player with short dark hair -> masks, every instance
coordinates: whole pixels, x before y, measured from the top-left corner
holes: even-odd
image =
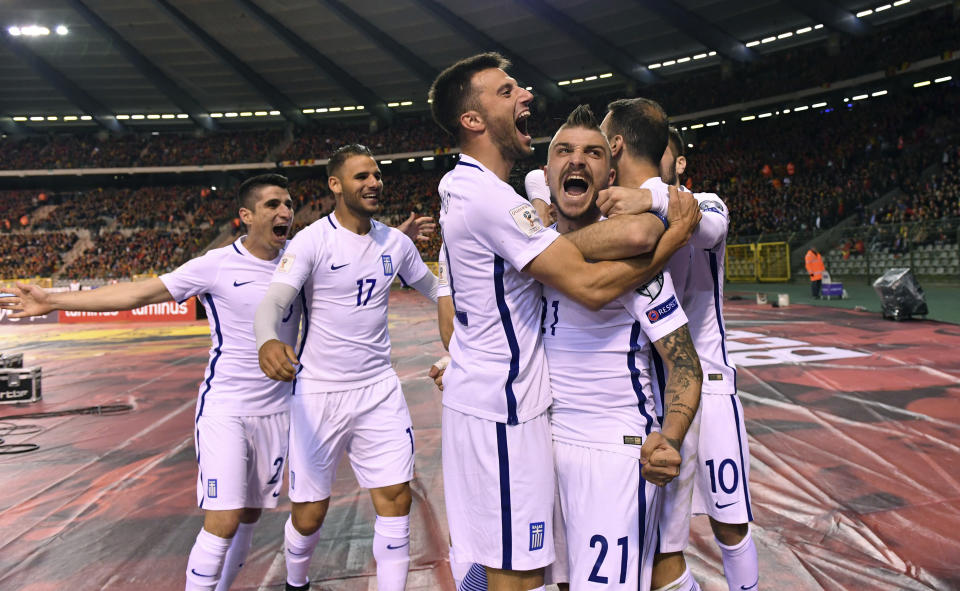
[[[194,431],[198,465],[197,497],[199,506],[204,510],[204,524],[191,550],[186,572],[186,590],[226,590],[231,585],[250,550],[254,525],[264,508],[276,508],[287,451],[291,385],[267,379],[256,367],[256,351],[252,317],[286,245],[294,214],[286,177],[272,173],[249,178],[238,188],[239,215],[249,232],[228,246],[212,250],[157,278],[138,282],[109,285],[94,290],[56,293],[21,284],[11,290],[16,296],[0,299],[1,306],[18,310],[14,317],[43,314],[53,310],[109,311],[130,309],[173,299],[180,302],[196,295],[206,308],[212,340],[209,363],[199,392]],[[298,336],[301,301],[296,298],[287,306],[279,332],[292,343]]]
[[[531,138],[526,129],[533,96],[503,70],[509,65],[499,54],[483,54],[459,61],[439,74],[430,89],[431,108],[438,125],[456,137],[463,153],[458,163],[440,182],[441,223],[456,325],[450,344],[451,361],[444,376],[442,436],[444,485],[454,560],[485,565],[490,589],[526,590],[543,587],[543,568],[554,561],[552,526],[554,490],[551,437],[547,409],[552,401],[541,335],[541,283],[551,286],[594,311],[657,274],[660,264],[682,245],[696,218],[688,201],[679,202],[673,223],[650,256],[588,263],[583,256],[596,260],[610,258],[623,250],[623,237],[639,236],[630,215],[596,224],[564,237],[542,225],[532,205],[517,194],[506,181],[514,162],[531,154]],[[580,192],[573,182],[566,190]]]
[[[409,482],[413,475],[414,451],[413,427],[396,372],[391,365],[387,315],[390,288],[395,276],[436,302],[437,282],[409,237],[372,219],[379,209],[384,187],[379,166],[366,147],[354,144],[339,148],[330,159],[328,185],[336,200],[336,210],[297,233],[277,266],[269,288],[256,313],[255,329],[261,370],[273,380],[298,380],[291,405],[289,494],[292,502],[291,516],[285,526],[286,587],[292,590],[309,589],[308,564],[319,539],[319,530],[326,515],[337,464],[346,453],[361,486],[368,489],[377,515],[374,527],[373,554],[377,564],[377,582],[379,591],[400,591],[405,587],[410,555],[409,514],[412,500]],[[310,295],[306,307],[307,330],[301,355],[295,354],[291,341],[279,332],[284,311],[302,289]]]

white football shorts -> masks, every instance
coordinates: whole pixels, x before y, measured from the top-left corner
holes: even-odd
[[[664,488],[664,505],[661,517],[660,553],[683,551],[689,540],[690,514],[705,514],[722,523],[743,524],[753,520],[749,490],[749,452],[742,405],[737,395],[703,394],[694,423],[683,442],[681,453],[683,460],[680,476]]]
[[[545,567],[555,560],[553,528],[555,485],[551,432],[547,411],[519,425],[509,425],[472,416],[444,407],[442,413],[441,443],[445,501],[454,558],[457,562],[474,563],[497,569],[523,571]]]
[[[199,471],[197,485],[198,506],[206,510],[229,510],[245,508],[273,508],[277,506],[288,448],[289,412],[263,416],[200,416],[196,423],[195,442]]]
[[[292,502],[313,502],[329,498],[337,467],[344,452],[346,452],[359,484],[366,489],[383,487],[410,481],[413,477],[414,461],[414,438],[411,418],[397,376],[393,375],[383,380],[357,389],[324,393],[307,393],[302,390],[292,397],[290,428],[290,478],[289,495]]]
[[[636,457],[555,440],[554,445],[568,556],[570,588],[575,590],[650,589],[653,557],[657,544],[657,530],[661,499],[660,489],[642,478],[640,461]]]

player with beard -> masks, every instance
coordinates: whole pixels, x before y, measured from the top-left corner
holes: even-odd
[[[652,246],[626,243],[650,240],[634,226],[638,216],[620,216],[561,237],[556,231],[543,227],[532,205],[516,193],[506,181],[515,161],[532,154],[531,138],[525,130],[532,96],[503,70],[510,64],[498,54],[486,53],[461,60],[441,73],[430,88],[431,110],[438,125],[456,138],[463,152],[457,165],[440,181],[441,223],[456,326],[450,342],[451,361],[444,376],[442,432],[444,487],[454,560],[485,566],[490,589],[525,590],[543,588],[543,568],[554,561],[552,522],[555,481],[552,466],[552,445],[547,410],[552,400],[541,337],[541,284],[548,285],[594,311],[657,274],[660,265],[685,242],[688,228],[697,222],[687,199],[676,197],[670,226],[651,255],[624,260],[604,260]],[[676,473],[673,458],[664,457],[661,468]],[[588,263],[583,256],[600,262]]]
[[[250,550],[254,525],[264,508],[275,508],[282,483],[282,469],[287,457],[290,385],[269,380],[256,367],[256,350],[253,329],[253,313],[284,250],[294,214],[285,176],[266,174],[247,179],[238,189],[239,215],[249,232],[228,246],[215,249],[160,277],[138,282],[109,285],[94,290],[60,293],[46,292],[38,287],[22,285],[12,289],[17,298],[2,298],[0,305],[20,310],[13,317],[43,314],[53,310],[103,311],[126,310],[150,304],[199,297],[206,309],[212,337],[210,360],[199,393],[194,431],[199,472],[197,486],[198,505],[204,510],[204,524],[191,551],[186,572],[186,590],[226,590],[231,585]],[[302,301],[296,297],[287,305],[279,331],[285,340],[296,341]]]
[[[334,212],[297,233],[278,265],[267,293],[257,310],[255,324],[261,370],[270,378],[286,381],[298,379],[291,405],[290,448],[290,480],[291,516],[284,527],[287,589],[309,589],[308,567],[329,503],[336,467],[345,452],[361,486],[368,489],[377,515],[374,527],[373,554],[377,564],[377,584],[380,591],[398,591],[404,589],[409,563],[409,516],[412,499],[409,482],[413,475],[414,440],[411,420],[390,355],[387,315],[390,286],[396,276],[435,302],[437,282],[408,236],[371,219],[379,209],[383,186],[379,168],[368,148],[353,143],[336,150],[328,164],[328,185],[337,200]],[[300,357],[278,332],[284,311],[302,287],[309,295],[305,343]]]
[[[680,476],[666,487],[660,531],[660,549],[654,566],[653,585],[661,590],[679,591],[698,588],[686,565],[682,550],[688,545],[691,513],[707,513],[721,552],[729,590],[758,590],[759,572],[756,548],[747,523],[752,520],[749,491],[749,453],[742,406],[736,393],[736,371],[726,354],[725,331],[722,308],[724,254],[729,212],[721,199],[712,193],[695,193],[702,216],[689,245],[672,256],[666,268],[671,273],[680,302],[689,319],[690,331],[701,362],[704,376],[700,409],[681,450],[683,462]],[[664,124],[665,115],[637,99],[612,102],[602,126],[614,144],[623,144],[623,149],[613,148],[621,183],[624,173],[636,165],[633,146],[650,134],[650,129]],[[647,205],[643,199],[621,191],[601,208],[606,214],[642,212]],[[676,163],[683,156],[668,147],[660,161],[659,174],[667,181],[673,181],[676,174],[669,165],[671,158],[681,172],[686,163]],[[661,393],[669,374],[654,350],[652,356],[657,372],[656,388]]]
[[[617,298],[599,310],[588,309],[548,285],[542,288],[546,304],[542,327],[553,395],[551,422],[569,565],[569,582],[574,590],[602,583],[607,589],[649,589],[661,497],[659,488],[677,473],[658,474],[649,457],[664,441],[681,442],[699,403],[702,375],[683,312],[675,296],[669,273],[665,272],[646,285]],[[555,135],[549,147],[546,174],[558,216],[556,229],[564,235],[600,220],[596,194],[613,180],[610,148],[588,106],[576,108]],[[652,344],[671,371],[666,390],[669,403],[663,423],[656,420],[648,353]],[[654,177],[639,185],[666,198],[668,187]],[[646,217],[655,233],[663,232],[663,222],[652,214]]]

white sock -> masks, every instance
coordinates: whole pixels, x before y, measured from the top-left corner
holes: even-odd
[[[759,591],[759,570],[757,550],[749,530],[743,540],[734,546],[726,546],[717,541],[718,546],[721,550],[725,576],[730,590],[735,591],[745,590],[752,591]]]
[[[285,526],[285,559],[287,574],[286,581],[293,586],[304,586],[309,582],[308,575],[310,559],[319,539],[319,530],[308,536],[301,535],[294,527],[292,523],[292,518],[288,517]]]
[[[700,591],[700,588],[690,571],[687,567],[684,572],[680,577],[664,586],[658,588],[652,591]]]
[[[459,562],[455,560],[452,545],[449,551],[449,562],[452,574],[455,584],[455,588],[459,589],[461,584],[471,567],[471,563]]]
[[[218,585],[224,560],[232,540],[219,537],[202,529],[197,537],[189,556],[186,572],[186,580],[185,591],[213,590]]]
[[[457,591],[487,591],[488,585],[485,567],[482,565],[474,563],[470,567],[460,583],[458,582]]]
[[[377,566],[377,577],[378,591],[404,591],[410,562],[410,540],[409,515],[394,517],[385,517],[377,515],[375,522],[373,544],[373,553]]]
[[[252,544],[252,537],[255,523],[240,523],[237,531],[232,540],[224,560],[219,582],[216,587],[216,591],[228,591],[236,578],[240,569],[246,560]]]

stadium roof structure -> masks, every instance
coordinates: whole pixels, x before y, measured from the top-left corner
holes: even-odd
[[[388,121],[396,110],[426,110],[426,90],[435,74],[457,59],[482,51],[497,50],[514,61],[512,72],[520,82],[548,100],[612,85],[636,87],[728,60],[747,62],[766,52],[839,34],[863,34],[878,24],[950,2],[930,0],[443,0],[28,0],[5,0],[0,6],[0,122],[5,130],[98,124],[115,132],[141,125],[195,126],[210,129],[243,121],[288,121],[304,127],[323,116],[365,115]]]

